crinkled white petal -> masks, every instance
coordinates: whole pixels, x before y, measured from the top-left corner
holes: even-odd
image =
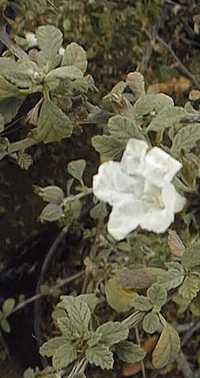
[[[154,147],[146,154],[144,163],[145,167],[144,171],[140,174],[144,174],[146,179],[153,183],[154,184],[159,186],[162,187],[171,181],[177,172],[181,169],[182,165],[180,162],[170,156],[169,154],[157,147]]]
[[[140,224],[142,228],[146,229],[146,230],[155,232],[156,233],[162,233],[166,231],[174,220],[175,213],[182,210],[185,203],[185,199],[177,193],[173,185],[168,183],[162,190],[161,195],[158,199],[158,204],[160,201],[160,207],[155,204],[153,206],[149,206],[148,210],[146,213],[144,218]]]
[[[108,223],[108,232],[117,240],[121,240],[125,238],[130,232],[136,229],[145,215],[146,209],[142,201],[124,201],[113,207],[113,209],[110,215]]]
[[[148,144],[144,141],[132,138],[128,142],[121,161],[122,168],[127,174],[132,175],[141,174],[141,171],[144,169],[143,164],[146,152],[147,152],[148,148]]]
[[[111,206],[120,202],[124,200],[131,201],[137,197],[141,195],[144,185],[144,179],[141,177],[133,177],[129,176],[121,170],[121,164],[117,162],[110,161],[102,164],[99,168],[98,174],[93,177],[93,191],[96,197],[104,202],[108,202]]]

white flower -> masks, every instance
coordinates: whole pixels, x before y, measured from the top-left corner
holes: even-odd
[[[102,164],[99,168],[98,174],[94,176],[93,183],[93,191],[96,197],[101,200],[110,204],[112,208],[108,223],[108,231],[116,240],[120,240],[126,237],[128,233],[134,230],[139,226],[144,229],[158,233],[165,232],[170,225],[174,220],[174,215],[183,209],[186,200],[176,191],[174,186],[171,182],[176,173],[181,169],[182,165],[168,154],[156,146],[149,150],[146,142],[141,140],[134,139],[130,139],[122,158],[121,162],[116,162],[110,161]]]
[[[59,50],[59,54],[60,56],[64,56],[65,50],[65,48],[61,47]]]
[[[32,47],[36,47],[38,42],[37,43],[37,39],[35,33],[29,32],[28,31],[25,35],[25,37],[31,48]]]

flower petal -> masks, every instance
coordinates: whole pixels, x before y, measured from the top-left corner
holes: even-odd
[[[140,221],[144,218],[146,210],[144,206],[142,201],[124,201],[119,204],[115,206],[114,206],[109,218],[108,225],[108,230],[111,235],[117,240],[121,240],[125,238],[131,231],[135,230],[140,223]]]
[[[174,216],[175,212],[182,210],[185,202],[183,198],[178,194],[172,184],[168,184],[162,189],[161,196],[161,202],[163,205],[163,207],[156,206],[156,204],[149,206],[149,207],[140,224],[141,227],[149,231],[152,231],[156,233],[162,233],[166,231],[174,220]]]
[[[143,164],[145,156],[146,153],[148,148],[148,144],[144,141],[132,138],[128,142],[121,161],[122,166],[122,170],[124,170],[127,174],[131,175],[135,175],[140,174],[141,176],[141,172],[143,169]]]
[[[111,206],[120,202],[126,199],[127,200],[131,201],[143,191],[144,183],[144,179],[139,177],[131,177],[121,170],[121,164],[117,162],[110,161],[102,164],[99,168],[98,174],[93,177],[93,191],[96,197],[104,202],[108,202]]]
[[[147,180],[158,186],[163,187],[166,183],[170,183],[177,172],[181,169],[182,165],[180,162],[170,156],[169,154],[157,147],[154,147],[146,154],[145,159],[145,169],[143,173],[143,174]]]

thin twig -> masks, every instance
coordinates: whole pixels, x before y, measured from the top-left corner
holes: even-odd
[[[10,315],[22,309],[27,305],[45,296],[51,296],[52,294],[52,289],[55,290],[59,289],[69,283],[83,276],[85,273],[86,272],[82,271],[71,276],[61,280],[57,285],[50,287],[49,292],[47,293],[40,293],[33,296],[29,298],[22,303],[16,306]]]
[[[18,46],[10,40],[9,36],[5,30],[1,30],[0,33],[0,41],[1,41],[3,45],[5,45],[10,52],[20,59],[26,59],[30,60],[30,58],[28,54],[26,53]]]
[[[177,56],[175,52],[169,44],[164,41],[161,37],[157,35],[156,38],[169,52],[174,58],[178,64],[182,71],[195,85],[199,90],[200,88],[200,83],[195,77],[181,61],[178,56]]]

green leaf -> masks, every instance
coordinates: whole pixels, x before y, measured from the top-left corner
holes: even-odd
[[[64,198],[64,194],[63,190],[60,187],[52,185],[43,188],[38,186],[34,186],[34,192],[38,195],[45,201],[50,203],[57,204],[57,205],[61,204]]]
[[[89,307],[87,303],[82,296],[81,297],[66,296],[62,296],[61,299],[62,300],[58,305],[58,307],[63,308],[64,308],[70,321],[73,326],[74,329],[82,335],[83,334],[88,331],[89,324],[91,319],[91,312]]]
[[[52,80],[55,81],[55,79],[66,80],[64,79],[69,79],[73,80],[77,79],[81,79],[83,76],[82,72],[75,66],[71,65],[73,66],[65,66],[54,69],[49,72],[46,77],[45,80],[47,83],[48,85],[48,81],[50,84]]]
[[[166,303],[167,297],[167,291],[160,285],[156,283],[155,282],[147,291],[147,295],[150,300],[153,304],[154,305],[161,307]]]
[[[180,123],[180,121],[187,113],[185,109],[184,108],[175,106],[175,107],[170,106],[161,110],[158,115],[154,118],[153,119],[148,127],[148,131],[164,131],[164,129],[171,128],[176,128],[176,125]]]
[[[176,357],[180,349],[180,341],[179,336],[175,329],[170,325],[166,324],[164,327],[158,342],[155,349],[154,350],[152,356],[153,357],[152,362],[155,368],[159,369],[162,368],[173,361]]]
[[[135,102],[134,107],[134,112],[137,118],[142,118],[142,117],[151,113],[155,111],[157,113],[162,110],[163,110],[164,107],[170,107],[174,106],[174,103],[172,98],[164,94],[148,94],[146,95],[141,97]]]
[[[181,261],[183,265],[186,269],[191,269],[200,265],[200,243],[198,242],[197,242],[189,248],[184,251]]]
[[[105,136],[96,136],[92,138],[92,145],[100,154],[103,158],[115,160],[115,159],[119,160],[126,146],[126,140],[120,140],[117,138],[111,136],[107,136],[103,135]]]
[[[24,60],[26,59],[18,61],[15,65],[15,67],[6,74],[4,76],[10,83],[16,86],[20,89],[21,88],[23,89],[30,88],[32,89],[34,82],[36,73],[39,76],[37,64],[27,59],[28,60]],[[41,80],[42,82],[42,77]]]
[[[15,299],[13,298],[9,298],[5,300],[2,307],[3,312],[5,316],[6,316],[10,315],[15,305]]]
[[[74,348],[72,344],[66,342],[66,343],[59,347],[56,351],[53,356],[52,363],[54,368],[57,369],[61,369],[68,366],[71,363],[77,358],[77,352],[75,348]]]
[[[41,26],[37,29],[36,34],[36,36],[39,48],[45,52],[53,54],[57,53],[61,47],[63,42],[63,36],[60,30],[55,27],[56,26],[50,25],[44,25],[46,26]]]
[[[188,152],[195,146],[198,140],[200,140],[200,124],[196,123],[182,128],[179,130],[174,139],[173,142],[171,149],[171,153],[175,155],[175,156],[179,154],[181,150]]]
[[[60,346],[61,347],[66,342],[66,338],[61,336],[59,337],[55,337],[49,340],[43,344],[40,348],[40,354],[43,356],[50,357],[54,355],[54,354]]]
[[[121,312],[126,312],[130,310],[130,309],[134,307],[134,302],[137,295],[138,294],[133,291],[124,289],[120,286],[119,281],[115,278],[111,278],[106,282],[105,287],[106,299],[109,305],[116,311],[120,313]]]
[[[93,365],[101,367],[101,369],[112,369],[113,367],[114,362],[113,358],[113,354],[109,349],[107,346],[99,344],[99,345],[93,347],[86,350],[86,357],[90,364],[95,364]]]
[[[92,294],[83,294],[79,295],[79,299],[82,300],[87,303],[88,306],[91,312],[91,314],[93,313],[96,307],[99,302],[99,300],[96,295],[91,293]]]
[[[119,322],[115,322],[109,321],[109,322],[102,324],[104,325],[99,326],[97,330],[96,329],[96,333],[101,335],[101,343],[109,347],[119,342],[127,339],[129,333],[129,329],[121,323]]]
[[[104,219],[107,215],[108,213],[107,208],[105,203],[101,202],[99,203],[90,210],[90,214],[91,218],[96,219],[94,220],[99,219]]]
[[[147,297],[141,295],[137,297],[134,301],[134,308],[139,311],[146,311],[144,312],[151,310],[153,306],[151,302]]]
[[[4,332],[9,333],[10,333],[11,330],[9,322],[4,318],[0,321],[0,323],[1,327]]]
[[[110,118],[108,123],[108,127],[109,131],[114,138],[125,138],[127,142],[129,138],[141,138],[141,134],[134,120],[131,120],[126,117],[120,115],[116,115],[116,116]]]
[[[157,313],[153,311],[152,311],[145,315],[145,316],[143,320],[143,328],[145,332],[152,334],[160,331],[161,325],[159,317]]]
[[[164,272],[158,279],[158,284],[160,285],[167,290],[171,290],[173,288],[180,286],[184,279],[185,275],[184,269],[183,268],[181,264],[177,263],[170,263],[165,265],[169,266],[168,267],[168,271]]]
[[[35,374],[33,369],[29,368],[24,372],[23,378],[35,378]]]
[[[42,106],[39,117],[38,127],[33,133],[34,138],[39,141],[43,141],[45,143],[56,142],[60,142],[64,138],[71,136],[73,127],[71,121],[65,113],[57,106],[53,102],[49,101],[45,101]]]
[[[45,207],[40,215],[40,221],[43,222],[47,221],[52,222],[56,221],[63,217],[64,215],[63,211],[61,207],[62,206],[60,206],[56,204],[51,203],[46,206]]]
[[[87,66],[87,56],[85,51],[81,46],[76,43],[73,42],[67,46],[63,57],[62,65],[65,66],[76,66],[83,74],[86,72]]]
[[[16,97],[21,96],[20,91],[16,86],[10,83],[2,76],[0,76],[0,101],[14,97]]]
[[[140,346],[133,343],[129,341],[124,341],[115,346],[115,350],[114,350],[120,360],[124,361],[124,362],[133,364],[140,361],[144,359],[145,355],[145,353],[144,351]]]
[[[70,164],[69,162],[67,168],[70,175],[81,183],[83,183],[83,179],[82,181],[84,171],[86,167],[86,161],[82,159],[78,160],[71,161]]]
[[[4,119],[5,124],[7,124],[12,121],[13,118],[17,115],[18,111],[25,99],[25,97],[20,97],[16,98],[12,97],[13,98],[9,98],[2,100],[0,100],[0,112],[2,115]]]
[[[183,283],[180,287],[178,291],[178,292],[184,299],[188,304],[196,297],[200,290],[200,278],[195,276],[191,276],[193,275],[186,277]]]

